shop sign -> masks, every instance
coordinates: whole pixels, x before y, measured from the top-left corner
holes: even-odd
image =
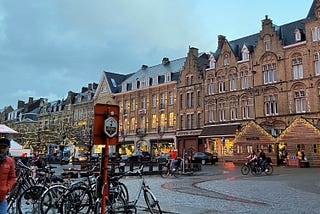
[[[104,131],[107,136],[111,138],[112,137],[114,137],[117,133],[118,129],[117,131],[118,124],[116,120],[112,117],[110,117],[106,119],[104,123]]]

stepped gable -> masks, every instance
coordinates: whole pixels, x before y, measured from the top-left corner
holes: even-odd
[[[318,142],[320,141],[320,130],[317,128],[312,124],[305,119],[303,118],[296,118],[282,133],[277,139],[277,141],[284,141],[293,144],[293,143],[297,143]]]

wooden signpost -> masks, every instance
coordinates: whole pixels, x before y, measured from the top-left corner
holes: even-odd
[[[94,145],[106,145],[102,153],[101,166],[101,172],[102,180],[101,185],[109,185],[107,184],[108,168],[108,145],[118,145],[119,115],[119,106],[115,105],[103,104],[96,104],[94,108],[94,118],[93,141]],[[104,188],[102,195],[101,208],[101,213],[104,213],[105,208],[106,204],[106,197],[108,194],[108,188]],[[98,189],[102,189],[102,186],[101,187]]]

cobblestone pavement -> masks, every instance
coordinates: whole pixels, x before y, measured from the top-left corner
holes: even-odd
[[[274,167],[274,173],[270,176],[263,175],[259,176],[248,175],[242,176],[240,170],[241,166],[235,166],[229,163],[223,164],[219,163],[218,165],[210,165],[202,166],[202,170],[196,173],[192,176],[183,176],[179,178],[170,177],[163,179],[159,175],[145,176],[146,181],[157,198],[164,213],[175,214],[210,214],[221,213],[225,214],[234,213],[315,213],[320,213],[320,168],[298,168]],[[129,187],[130,200],[134,199],[135,195],[139,186],[140,180],[136,177],[126,177],[121,180]],[[142,194],[138,204],[138,213],[149,213],[145,210],[146,206]],[[69,167],[65,164],[64,168]]]
[[[246,176],[241,175],[240,170],[240,166],[234,166],[230,164],[225,165],[211,166],[204,166],[202,170],[193,176],[187,176],[179,178],[170,178],[164,179],[159,176],[151,176],[145,177],[147,182],[157,197],[164,212],[165,213],[182,213],[199,214],[222,213],[320,213],[320,168],[293,168],[275,167],[274,174],[270,176],[263,175],[259,176],[254,176],[250,175]],[[130,177],[122,180],[129,186],[129,192],[135,192],[139,183],[138,179]],[[139,202],[140,208],[138,213],[148,213],[143,211],[145,204],[142,198]],[[135,196],[130,195],[131,199]]]

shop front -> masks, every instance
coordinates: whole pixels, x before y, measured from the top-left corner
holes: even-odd
[[[135,145],[134,141],[126,141],[124,142],[120,142],[116,147],[116,151],[120,153],[120,154],[127,155],[131,155],[135,150]]]
[[[150,152],[152,157],[159,156],[161,154],[168,153],[175,147],[174,143],[174,139],[151,139],[150,141],[152,150],[151,148]]]
[[[232,123],[234,124],[229,124],[209,125],[204,127],[199,138],[202,139],[203,143],[205,147],[205,151],[218,155],[219,159],[224,160],[232,160],[233,156],[233,152],[234,140],[237,132],[240,127],[240,123]]]

